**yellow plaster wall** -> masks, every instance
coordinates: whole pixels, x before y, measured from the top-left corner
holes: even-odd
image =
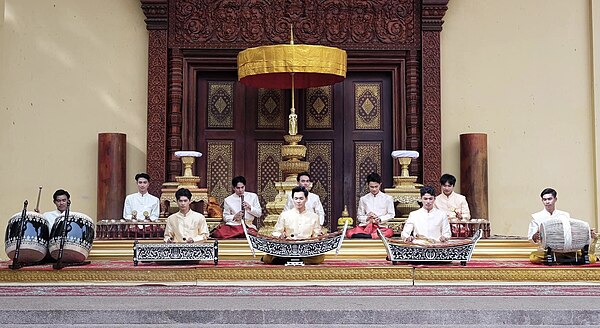
[[[450,0],[442,35],[442,132],[443,170],[460,175],[459,134],[480,131],[488,134],[489,210],[494,234],[525,235],[531,213],[542,210],[539,194],[544,187],[554,187],[558,192],[558,207],[595,225],[599,194],[595,181],[597,177],[594,147],[594,112],[592,75],[591,20],[589,0],[564,1],[558,0]]]
[[[51,198],[55,189],[63,188],[71,192],[72,210],[83,212],[95,218],[97,191],[97,135],[101,132],[121,132],[127,134],[127,175],[132,177],[127,192],[135,191],[134,172],[145,170],[146,158],[147,33],[139,0],[70,0],[50,1],[28,0],[1,0],[3,18],[0,28],[0,150],[2,157],[0,164],[0,227],[4,228],[10,216],[21,210],[24,199],[29,199],[31,209],[35,208],[38,186],[44,186],[40,207],[42,211],[54,209]]]

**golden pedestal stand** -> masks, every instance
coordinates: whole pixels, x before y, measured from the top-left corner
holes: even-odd
[[[203,202],[203,206],[202,213],[207,216],[208,196],[207,188],[199,188],[197,184],[201,181],[199,176],[194,176],[192,172],[192,167],[197,157],[199,158],[202,154],[198,152],[190,151],[175,152],[175,156],[180,157],[184,167],[184,171],[183,176],[178,176],[175,178],[177,182],[169,182],[163,183],[160,200],[162,204],[169,203],[165,207],[162,216],[166,216],[177,211],[177,201],[175,197],[176,191],[181,188],[188,188],[192,194],[191,202]],[[222,218],[218,218],[219,222]]]
[[[393,176],[394,184],[394,188],[385,188],[384,192],[393,197],[396,211],[396,217],[388,221],[388,227],[393,229],[395,234],[401,233],[403,225],[410,212],[421,208],[417,201],[420,201],[420,192],[419,188],[423,185],[415,183],[418,177],[414,176],[409,176],[408,168],[411,162],[412,158],[418,158],[418,152],[412,152],[400,151],[400,156],[395,152],[391,155],[397,158],[401,166],[401,176]]]
[[[284,139],[288,144],[282,146],[282,162],[280,162],[280,169],[285,178],[283,182],[275,182],[275,187],[278,192],[273,201],[266,204],[268,214],[260,228],[259,233],[270,236],[278,219],[286,204],[292,189],[297,186],[296,178],[297,174],[304,171],[308,171],[309,163],[304,161],[306,153],[306,146],[297,144],[302,140],[303,136],[298,134],[291,135],[295,130],[290,127],[290,134],[285,135]],[[290,117],[290,126],[295,124]]]

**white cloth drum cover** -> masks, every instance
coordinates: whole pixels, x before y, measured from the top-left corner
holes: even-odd
[[[49,237],[48,222],[41,214],[31,211],[27,211],[23,226],[23,233],[20,248],[18,261],[24,263],[34,263],[43,260],[47,253]],[[11,260],[15,255],[20,228],[22,212],[13,215],[8,222],[5,235],[5,251]]]
[[[585,245],[589,245],[591,241],[591,237],[589,224],[585,221],[564,217],[548,219],[540,225],[540,239],[542,248],[551,248],[553,251],[561,253],[568,252],[574,252],[582,249]]]
[[[95,233],[94,223],[90,217],[82,213],[74,212],[70,212],[69,217],[66,223],[66,238],[64,244],[63,255],[60,261],[67,263],[73,263],[82,262],[86,260],[91,249]],[[49,252],[53,259],[58,259],[63,231],[63,223],[65,219],[64,215],[57,218],[52,228],[49,243]]]

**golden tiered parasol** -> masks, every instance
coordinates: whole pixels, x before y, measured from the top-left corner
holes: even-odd
[[[241,83],[257,88],[282,89],[292,89],[292,104],[289,129],[290,135],[297,135],[297,126],[294,99],[294,89],[299,88],[319,87],[337,83],[345,80],[347,64],[347,55],[345,51],[337,48],[317,45],[295,45],[293,38],[293,31],[291,31],[290,44],[262,46],[247,49],[240,52],[237,57],[238,67],[238,78]]]

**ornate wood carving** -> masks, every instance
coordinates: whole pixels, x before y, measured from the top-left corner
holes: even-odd
[[[169,101],[168,128],[168,143],[167,152],[168,156],[167,175],[168,181],[175,181],[175,177],[182,174],[181,161],[175,156],[175,152],[182,150],[182,124],[183,120],[182,115],[183,83],[183,55],[180,49],[172,49],[170,59]]]
[[[147,141],[147,172],[152,178],[153,182],[150,186],[150,193],[156,195],[160,194],[161,185],[165,180],[166,150],[166,127],[167,85],[167,53],[166,49],[167,39],[167,30],[149,30],[148,90]]]
[[[299,43],[331,45],[343,45],[344,49],[418,49],[420,39],[419,0],[365,0],[359,1],[337,0],[306,0],[302,1],[264,0],[245,1],[235,0],[170,0],[169,46],[184,48],[245,48],[259,45],[289,43],[290,24],[294,25],[295,40]]]
[[[188,57],[196,51],[203,51],[200,61],[217,70],[224,64],[218,53],[259,45],[289,42],[289,24],[294,23],[296,42],[337,46],[349,51],[349,61],[361,66],[376,62],[381,63],[401,52],[407,52],[405,81],[407,110],[405,115],[406,123],[400,145],[408,149],[420,150],[423,156],[411,165],[411,174],[422,176],[425,183],[435,185],[441,172],[440,34],[448,0],[305,0],[301,1],[265,0],[242,1],[238,0],[141,0],[149,33],[147,171],[153,178],[151,193],[158,194],[162,183],[180,173],[180,163],[172,154],[186,145],[182,128],[182,104],[183,88],[192,81],[186,81],[181,72]],[[200,135],[203,131],[192,132]]]
[[[146,22],[148,30],[167,30],[168,12],[168,0],[141,0],[141,6],[146,18],[145,22]]]
[[[419,78],[419,63],[417,51],[411,51],[408,56],[406,66],[406,90],[407,94],[406,98],[407,102],[406,117],[406,137],[404,149],[421,151],[421,128],[419,100],[420,91]],[[421,157],[411,161],[410,170],[411,175],[422,177],[420,173],[421,171]],[[394,165],[399,171],[395,171],[395,175],[400,175],[399,165],[395,163]]]
[[[440,33],[443,23],[442,18],[446,11],[448,0],[423,0],[422,17],[422,88],[423,92],[422,101],[422,115],[423,129],[422,133],[423,139],[423,184],[435,186],[439,180],[441,173],[441,104],[440,59]]]
[[[150,185],[150,194],[159,195],[162,184],[165,180],[166,150],[166,136],[167,76],[167,28],[168,0],[141,0],[142,9],[146,17],[147,28],[149,32],[148,55],[148,103],[147,126],[147,172],[154,182]]]

